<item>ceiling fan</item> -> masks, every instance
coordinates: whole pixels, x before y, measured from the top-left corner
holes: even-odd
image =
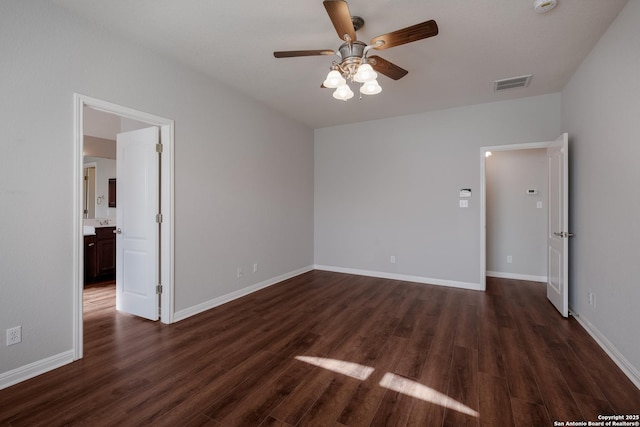
[[[361,93],[368,95],[380,93],[381,88],[377,82],[377,72],[395,80],[405,77],[408,71],[376,55],[367,56],[369,49],[382,50],[424,39],[438,34],[438,26],[434,20],[427,21],[382,35],[373,38],[368,45],[363,42],[357,40],[356,31],[363,27],[364,21],[360,16],[351,16],[347,2],[343,0],[324,0],[323,4],[340,39],[344,41],[337,51],[329,49],[319,50],[274,51],[275,58],[284,58],[323,55],[337,55],[341,61],[334,61],[322,87],[335,88],[333,97],[345,101],[353,96],[353,92],[349,87],[346,81],[353,81],[363,83],[360,89]]]

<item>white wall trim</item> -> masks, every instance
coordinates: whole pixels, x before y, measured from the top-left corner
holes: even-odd
[[[177,322],[206,311],[226,303],[242,297],[267,287],[274,285],[283,281],[308,272],[313,270],[313,266],[308,266],[261,282],[224,295],[176,312],[173,317],[173,321]]]
[[[74,360],[74,350],[68,350],[68,351],[28,364],[7,372],[0,374],[0,390],[29,379],[52,370],[73,362]]]
[[[486,276],[491,277],[509,279],[529,281],[547,283],[547,276],[526,275],[522,274],[510,273],[506,272],[486,271]]]
[[[322,265],[315,265],[314,268],[319,270],[350,274],[388,279],[405,281],[417,283],[434,285],[451,287],[472,290],[484,291],[484,289],[481,284],[477,283],[464,282],[441,279],[430,278],[419,276],[373,271]]]
[[[582,317],[572,310],[570,310],[573,316],[586,331],[607,354],[613,361],[634,384],[640,390],[640,371],[629,362],[615,346],[592,324],[585,318]]]

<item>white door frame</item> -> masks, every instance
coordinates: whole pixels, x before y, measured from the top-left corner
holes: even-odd
[[[174,121],[98,99],[75,93],[74,98],[74,169],[73,220],[73,326],[73,339],[74,361],[83,357],[83,327],[84,245],[82,205],[83,148],[83,116],[84,106],[160,127],[161,140],[163,145],[163,157],[161,167],[161,199],[163,219],[161,226],[161,271],[163,291],[161,298],[161,323],[173,323],[174,303],[174,227],[173,223],[174,211]]]
[[[481,147],[481,165],[480,169],[481,173],[480,196],[480,254],[480,280],[481,290],[486,290],[486,152],[508,151],[532,149],[546,149],[555,141],[546,141],[544,142],[539,142],[516,144]]]

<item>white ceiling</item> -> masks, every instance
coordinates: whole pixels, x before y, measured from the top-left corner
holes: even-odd
[[[332,98],[330,89],[319,88],[335,56],[322,56],[276,59],[273,50],[337,49],[341,43],[320,0],[231,1],[193,0],[53,0],[58,4],[134,42],[170,56],[314,128],[364,121],[465,105],[559,92],[591,49],[628,0],[558,0],[558,6],[547,14],[538,15],[533,9],[533,0],[349,0],[350,14],[364,17],[366,24],[358,33],[358,39],[367,42],[373,37],[431,19],[437,22],[440,33],[435,37],[377,52],[382,57],[410,71],[407,76],[397,81],[382,76],[378,79],[384,91],[379,95],[342,102]],[[493,93],[493,80],[533,73],[530,87]]]

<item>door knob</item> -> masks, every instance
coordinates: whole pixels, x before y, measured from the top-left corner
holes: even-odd
[[[120,228],[118,228],[112,231],[114,232],[112,233],[117,234],[122,234],[122,232]]]

